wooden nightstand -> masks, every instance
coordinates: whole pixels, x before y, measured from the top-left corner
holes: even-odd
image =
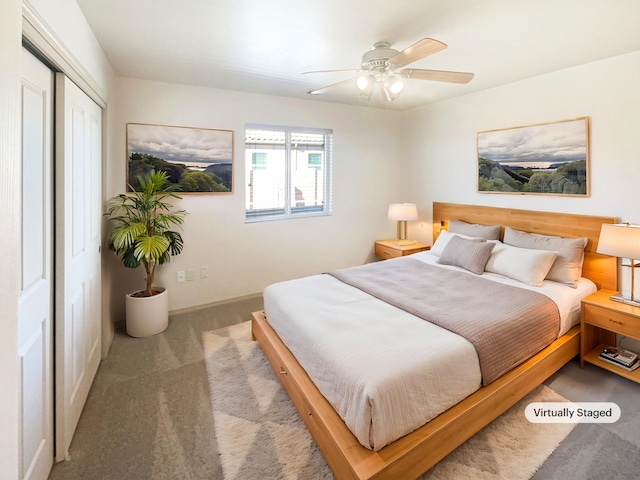
[[[418,242],[415,242],[409,245],[398,245],[397,240],[382,240],[380,241],[376,241],[374,246],[375,256],[381,259],[386,259],[404,256],[431,249],[429,245]]]
[[[598,356],[607,346],[616,346],[616,333],[629,337],[640,340],[640,308],[613,301],[608,298],[617,292],[606,290],[600,290],[582,299],[581,318],[581,332],[580,365],[584,368],[584,362],[588,362],[636,382],[640,383],[640,368],[630,372],[602,360]]]

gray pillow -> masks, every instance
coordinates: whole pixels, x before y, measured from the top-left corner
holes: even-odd
[[[557,236],[552,236],[528,233],[516,230],[506,227],[503,242],[517,247],[541,250],[546,250],[558,252],[557,257],[545,279],[565,284],[575,288],[579,279],[582,274],[582,266],[584,258],[584,252],[588,239],[586,238],[580,238],[570,239]]]
[[[491,225],[493,226],[477,224],[472,224],[458,220],[450,220],[448,223],[448,231],[452,233],[457,233],[473,237],[480,237],[486,240],[499,240],[500,237],[501,225]]]
[[[458,266],[479,275],[483,273],[485,267],[495,246],[495,243],[489,242],[481,242],[464,239],[456,235],[450,239],[436,263]]]

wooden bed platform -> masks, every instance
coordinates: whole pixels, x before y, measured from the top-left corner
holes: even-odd
[[[417,478],[469,438],[504,412],[579,353],[579,325],[573,328],[542,351],[489,385],[479,390],[417,430],[399,439],[377,452],[366,449],[356,439],[333,408],[317,389],[304,370],[268,323],[263,312],[253,312],[252,317],[252,337],[260,343],[265,354],[333,471],[338,479],[410,479]],[[583,275],[595,282],[598,287],[617,290],[617,258],[597,254],[596,250],[601,224],[617,222],[615,218],[441,203],[433,203],[434,239],[449,219],[458,219],[471,223],[507,225],[518,230],[572,238],[585,236],[589,239],[585,252]]]

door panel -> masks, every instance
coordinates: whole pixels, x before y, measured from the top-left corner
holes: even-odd
[[[56,228],[56,448],[56,461],[64,460],[100,360],[101,294],[100,232],[101,206],[101,108],[62,74],[56,74],[56,177]]]
[[[20,371],[20,453],[19,474],[21,479],[46,479],[53,463],[53,355],[52,351],[53,291],[52,206],[53,202],[52,177],[52,138],[54,79],[53,72],[23,48],[22,57],[22,187],[21,220],[22,229],[20,293],[18,311],[18,359]]]

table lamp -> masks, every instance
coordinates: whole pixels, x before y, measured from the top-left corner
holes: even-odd
[[[394,203],[389,206],[388,213],[388,218],[397,221],[397,243],[400,245],[409,245],[417,242],[411,240],[407,240],[407,221],[418,219],[418,215],[416,205],[412,203]]]
[[[640,225],[632,225],[627,222],[622,224],[602,224],[597,250],[598,253],[629,259],[631,264],[625,266],[631,267],[631,290],[630,297],[626,298],[622,293],[611,296],[611,300],[622,302],[634,306],[640,306],[640,302],[637,302],[634,297],[634,270],[639,264],[635,263],[635,260],[640,258]]]

